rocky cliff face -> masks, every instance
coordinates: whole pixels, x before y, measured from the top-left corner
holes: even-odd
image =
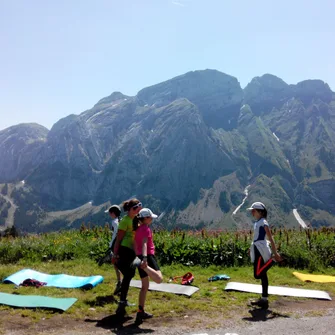
[[[0,155],[1,159],[0,166],[0,178],[2,182],[4,182],[21,179],[25,178],[38,164],[40,159],[44,159],[40,155],[40,151],[46,141],[48,130],[44,127],[37,124],[20,124],[0,131]]]
[[[243,225],[246,220],[244,209],[249,202],[260,199],[269,205],[276,224],[297,224],[291,213],[293,208],[300,208],[307,221],[335,224],[333,203],[335,163],[335,100],[328,85],[318,80],[305,81],[295,85],[288,85],[276,76],[268,75],[254,78],[243,92],[236,78],[211,70],[192,72],[142,90],[133,98],[118,92],[100,100],[93,108],[78,115],[71,115],[58,121],[49,132],[39,125],[19,125],[0,132],[0,152],[3,159],[0,164],[0,183],[12,182],[10,197],[17,207],[16,220],[26,230],[39,230],[39,223],[51,222],[49,212],[53,213],[76,208],[93,201],[95,214],[106,201],[118,203],[134,194],[143,199],[146,205],[167,213],[165,222],[192,226],[209,225],[215,227]],[[78,210],[69,216],[74,220]],[[103,220],[103,216],[94,216],[99,220]],[[37,222],[32,229],[31,221]],[[24,179],[25,185],[19,184]]]

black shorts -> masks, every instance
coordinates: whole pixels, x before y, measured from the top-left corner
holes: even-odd
[[[113,253],[114,253],[114,248],[116,240],[116,238],[115,238],[112,243],[110,248]]]
[[[147,255],[147,262],[149,267],[157,271],[161,270],[160,269],[158,264],[154,255]],[[148,275],[143,269],[139,268],[138,267],[140,278],[144,278],[148,276]],[[142,260],[143,260],[143,256],[141,255],[137,256]]]
[[[118,252],[119,258],[116,264],[118,269],[119,269],[124,276],[134,277],[135,273],[135,269],[132,268],[131,265],[134,260],[136,256],[134,250],[127,247],[121,246],[120,245]]]

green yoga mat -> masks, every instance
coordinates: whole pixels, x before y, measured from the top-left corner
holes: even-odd
[[[73,305],[77,300],[76,298],[53,298],[44,296],[28,295],[20,295],[14,294],[0,293],[0,304],[5,305],[16,307],[27,308],[45,308],[56,309],[60,310],[65,311]]]

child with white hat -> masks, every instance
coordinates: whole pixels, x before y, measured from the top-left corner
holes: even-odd
[[[255,279],[261,279],[262,289],[262,297],[256,301],[252,301],[250,305],[261,307],[259,308],[267,309],[269,305],[268,302],[268,285],[269,287],[267,272],[272,266],[274,262],[274,260],[279,262],[283,260],[282,259],[278,252],[267,221],[267,210],[264,204],[260,202],[255,202],[248,210],[256,220],[254,224],[254,236],[250,251],[251,260],[254,265],[254,275]],[[271,245],[272,251],[269,247],[269,242]],[[272,257],[272,253],[274,254],[274,259]]]

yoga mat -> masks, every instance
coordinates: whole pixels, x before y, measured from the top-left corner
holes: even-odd
[[[149,290],[154,291],[164,292],[190,296],[199,290],[199,288],[197,287],[186,285],[172,284],[164,283],[158,284],[150,281],[149,286]],[[141,281],[139,280],[131,280],[130,285],[131,287],[140,288],[142,287]]]
[[[308,282],[327,283],[335,283],[335,276],[319,275],[305,274],[297,272],[293,272],[294,277],[295,276],[302,281]]]
[[[286,296],[299,297],[319,299],[328,300],[332,300],[328,293],[324,291],[312,290],[301,289],[284,287],[274,286],[269,286],[268,294],[273,295],[277,295]],[[226,285],[225,291],[237,291],[262,294],[262,289],[261,285],[233,282],[231,282]]]
[[[16,285],[20,285],[24,280],[29,278],[37,280],[42,282],[46,282],[48,284],[45,286],[51,286],[61,288],[77,288],[90,289],[94,287],[103,281],[103,277],[101,276],[82,277],[66,275],[66,274],[51,275],[39,272],[29,269],[24,269],[4,279],[4,283],[13,283]]]
[[[29,308],[47,308],[56,309],[60,310],[65,311],[73,305],[78,299],[72,298],[53,298],[44,296],[28,295],[20,295],[14,294],[0,293],[0,304],[5,305],[16,307]]]

